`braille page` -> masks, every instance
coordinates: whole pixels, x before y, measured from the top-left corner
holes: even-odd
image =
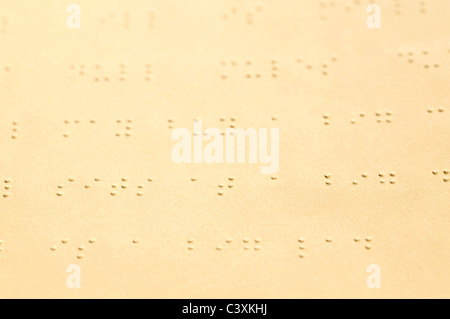
[[[450,298],[449,200],[450,190],[450,98],[450,2],[446,0],[301,0],[155,0],[149,1],[127,0],[22,1],[0,0],[0,298]]]

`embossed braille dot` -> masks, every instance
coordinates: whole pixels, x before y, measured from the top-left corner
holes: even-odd
[[[438,170],[434,170],[432,171],[433,175],[436,175],[440,172]]]
[[[329,243],[333,242],[333,238],[331,237],[327,237],[326,240],[327,243]]]
[[[305,242],[305,238],[301,237],[297,240],[301,243],[304,243]]]
[[[62,192],[57,192],[57,196],[61,196],[59,197],[63,196],[63,193]]]

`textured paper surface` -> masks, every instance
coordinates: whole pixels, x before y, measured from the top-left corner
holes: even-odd
[[[335,297],[378,298],[383,297],[448,298],[450,294],[449,206],[450,132],[449,82],[450,58],[450,3],[445,0],[421,1],[377,1],[381,9],[381,29],[369,29],[366,24],[368,1],[238,1],[228,0],[126,1],[76,0],[81,9],[81,29],[66,27],[68,1],[0,1],[0,180],[4,197],[0,197],[0,298],[93,298],[296,298]],[[280,170],[274,175],[261,175],[259,164],[173,164],[171,131],[178,127],[193,129],[193,118],[202,119],[204,127],[280,128]],[[373,263],[381,268],[381,288],[368,289],[366,268]],[[66,283],[70,263],[81,266],[81,289],[69,289]]]

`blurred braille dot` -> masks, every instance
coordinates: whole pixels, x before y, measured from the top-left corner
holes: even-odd
[[[334,240],[330,237],[327,237],[326,240],[326,242],[330,243]]]

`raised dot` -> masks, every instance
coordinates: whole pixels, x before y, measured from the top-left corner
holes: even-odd
[[[326,240],[326,242],[331,243],[333,240],[333,238],[329,237],[327,237]]]
[[[231,238],[227,238],[226,241],[228,243],[232,243],[232,239]]]
[[[92,244],[94,244],[96,241],[96,239],[92,238],[90,240],[89,238],[89,243]]]
[[[447,175],[450,174],[450,170],[449,169],[446,169],[442,172],[445,172],[443,173]]]
[[[67,244],[68,243],[68,239],[63,239],[61,240],[62,244]]]
[[[356,242],[360,242],[361,239],[359,237],[355,237],[354,240]]]
[[[436,175],[440,172],[437,170],[433,170],[432,173],[434,175]]]
[[[223,195],[223,192],[218,192],[218,195],[221,196]]]
[[[301,243],[304,243],[305,242],[305,238],[301,237],[297,240]]]
[[[216,250],[220,251],[224,248],[222,246],[218,246],[217,245]]]
[[[60,196],[60,198],[63,194],[63,192],[57,192],[57,196]]]
[[[364,247],[368,250],[372,249],[372,246],[371,245],[367,245]]]
[[[191,181],[197,181],[197,177],[191,177]]]
[[[374,239],[370,236],[368,236],[368,238],[367,236],[365,240],[368,242],[370,242]]]
[[[144,194],[142,192],[138,192],[137,195],[138,196],[140,197]]]
[[[232,176],[231,175],[228,179],[231,181],[233,181],[235,178]]]
[[[137,239],[133,239],[133,241],[131,241],[135,244],[138,244],[139,242],[139,240]]]
[[[78,255],[77,256],[78,259],[83,259],[84,257],[84,255],[82,254],[80,254]]]
[[[77,249],[80,251],[84,251],[85,249],[85,247],[83,246],[81,246]]]
[[[51,248],[50,246],[50,250],[55,251],[56,249],[55,245],[54,247],[53,245]]]

